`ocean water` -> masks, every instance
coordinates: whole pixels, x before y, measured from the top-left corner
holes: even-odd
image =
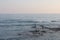
[[[60,40],[60,32],[56,32],[55,34],[55,32],[51,34],[47,33],[43,36],[36,37],[27,35],[28,31],[33,30],[31,27],[35,24],[36,24],[43,25],[48,27],[53,28],[59,27],[60,29],[60,14],[0,14],[0,40]],[[20,33],[22,33],[22,35],[17,35]],[[52,22],[53,21],[55,22]],[[39,25],[37,25],[37,26],[38,26]],[[24,35],[24,33],[25,33],[25,34]]]

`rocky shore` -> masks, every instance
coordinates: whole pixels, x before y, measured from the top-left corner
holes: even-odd
[[[30,28],[34,30],[31,30],[24,33],[18,34],[19,35],[28,34],[26,35],[38,36],[42,36],[47,33],[51,33],[55,32],[60,31],[60,28],[52,28],[46,27],[43,25],[39,25],[39,26],[38,28],[36,24],[33,24],[35,25]]]

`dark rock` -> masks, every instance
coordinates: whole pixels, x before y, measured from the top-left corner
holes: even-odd
[[[51,30],[56,31],[60,31],[60,28],[48,28]]]
[[[28,31],[34,34],[40,34],[39,30],[35,30],[31,31]]]
[[[21,35],[23,34],[19,34],[17,35]]]
[[[39,30],[34,30],[32,31],[28,31],[31,32],[39,32]]]
[[[57,22],[53,20],[53,21],[50,22]]]
[[[46,33],[46,31],[42,31],[40,32]]]

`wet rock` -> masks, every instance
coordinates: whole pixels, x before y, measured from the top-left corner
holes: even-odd
[[[42,33],[46,33],[46,31],[41,31]]]
[[[30,32],[34,35],[35,34],[40,34],[39,30],[34,30],[32,31],[28,31]]]
[[[40,31],[29,31],[32,32],[33,36],[43,36],[43,33]]]
[[[31,32],[39,32],[39,30],[34,30],[32,31],[28,31]]]
[[[50,30],[55,31],[60,31],[60,28],[49,28]]]
[[[53,20],[52,20],[51,22],[57,22]]]
[[[19,36],[23,34],[18,33]]]

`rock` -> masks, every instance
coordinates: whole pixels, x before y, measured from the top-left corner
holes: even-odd
[[[28,31],[30,32],[34,35],[35,34],[40,34],[40,31],[38,30],[34,30],[32,31]]]
[[[52,20],[51,22],[57,22],[53,20]]]
[[[28,31],[31,32],[39,32],[39,30],[34,30],[32,31]]]
[[[42,33],[46,33],[46,31],[41,31]]]
[[[60,31],[60,28],[49,28],[50,30],[55,31]]]
[[[23,35],[19,33],[18,35]]]

